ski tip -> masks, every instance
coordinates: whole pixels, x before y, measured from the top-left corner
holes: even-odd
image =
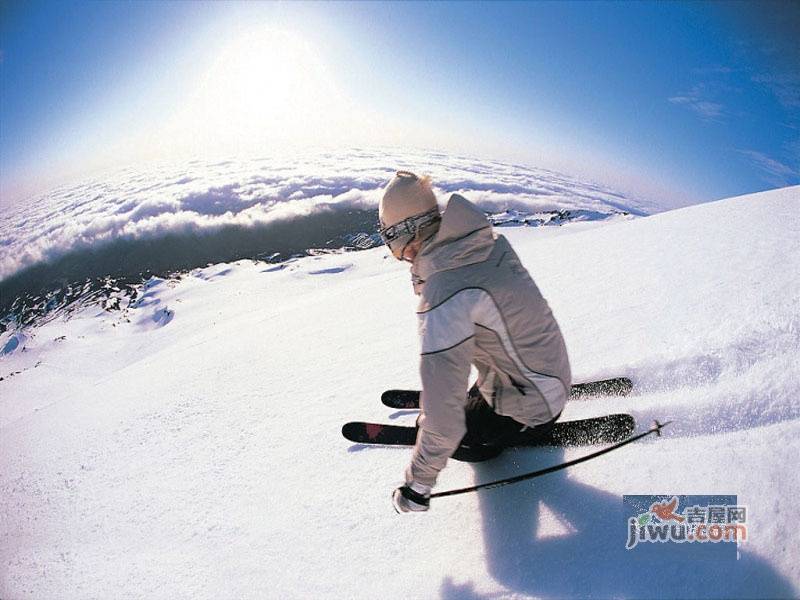
[[[363,443],[367,437],[365,424],[360,422],[347,422],[342,426],[341,431],[343,437],[354,443]]]
[[[369,428],[369,424],[362,422],[347,422],[342,426],[341,431],[344,437],[353,441],[360,441],[360,438],[364,437],[365,433]]]
[[[634,387],[632,380],[626,377],[618,377],[609,379],[583,382],[572,384],[570,391],[570,398],[576,399],[586,398],[596,396],[627,396],[633,391]]]
[[[415,390],[390,389],[382,393],[381,397],[381,401],[385,406],[399,410],[414,409],[419,409],[420,392]]]

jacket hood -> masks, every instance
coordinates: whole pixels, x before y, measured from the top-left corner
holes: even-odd
[[[492,225],[481,211],[464,197],[457,194],[452,194],[443,212],[441,222],[437,233],[424,243],[411,268],[412,278],[415,284],[415,291],[419,292],[418,287],[434,273],[484,261],[492,251],[495,239],[492,230]]]

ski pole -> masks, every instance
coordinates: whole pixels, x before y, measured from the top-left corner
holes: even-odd
[[[653,426],[648,430],[596,452],[572,460],[535,471],[512,477],[491,482],[430,494],[431,499],[440,497],[451,496],[487,489],[499,487],[534,478],[564,469],[570,466],[584,462],[602,455],[631,443],[654,433],[660,437],[662,429],[672,421],[661,423],[656,419]]]

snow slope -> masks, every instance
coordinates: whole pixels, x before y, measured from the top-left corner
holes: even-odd
[[[548,299],[565,332],[576,380],[628,374],[638,387],[631,397],[577,401],[567,405],[566,418],[630,410],[643,430],[653,418],[676,420],[661,440],[650,439],[563,472],[516,486],[434,501],[428,514],[398,516],[388,500],[409,458],[409,450],[352,446],[338,434],[344,420],[359,419],[412,423],[413,413],[391,413],[377,399],[384,388],[417,386],[415,302],[405,267],[388,258],[385,249],[299,259],[282,266],[245,261],[200,269],[178,282],[151,281],[137,307],[120,314],[89,308],[67,322],[59,321],[0,338],[0,443],[0,598],[348,597],[475,598],[538,597],[792,597],[800,594],[800,540],[793,524],[800,487],[795,471],[800,442],[800,186],[741,197],[590,229],[562,227],[557,235],[536,229],[504,229]],[[696,562],[678,544],[666,549],[656,563],[624,550],[626,527],[620,514],[622,494],[736,494],[749,511],[749,536],[736,563]],[[451,461],[437,485],[439,491],[545,466],[589,452],[584,448],[519,450],[478,466]]]

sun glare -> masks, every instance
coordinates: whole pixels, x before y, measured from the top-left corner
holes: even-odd
[[[261,29],[241,36],[224,47],[200,80],[191,96],[172,125],[184,133],[191,132],[191,144],[196,148],[211,145],[235,146],[240,149],[248,145],[260,145],[288,141],[307,141],[309,137],[331,135],[336,126],[348,118],[347,102],[337,88],[327,67],[315,50],[306,40],[293,33],[269,29]]]

